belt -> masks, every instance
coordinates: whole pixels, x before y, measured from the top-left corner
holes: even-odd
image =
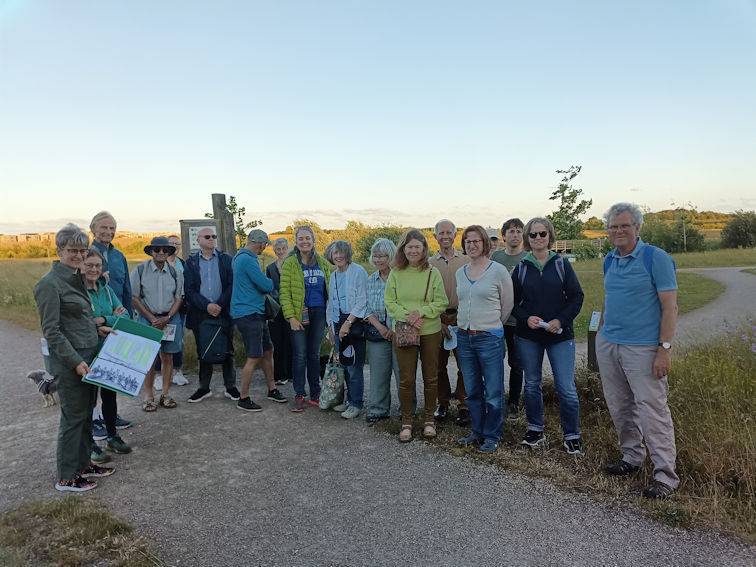
[[[468,329],[458,328],[458,331],[469,335],[475,335],[480,334],[485,332],[487,331],[479,330],[474,330]]]
[[[169,312],[166,312],[162,313],[156,313],[153,315],[161,317],[169,315]]]

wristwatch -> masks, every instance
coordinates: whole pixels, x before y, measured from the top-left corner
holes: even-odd
[[[670,350],[672,347],[671,343],[667,342],[659,342],[658,345],[659,346],[666,350]]]

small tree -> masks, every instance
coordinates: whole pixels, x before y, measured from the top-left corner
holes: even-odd
[[[752,247],[756,246],[756,212],[750,211],[739,210],[734,213],[734,218],[728,222],[721,232],[722,242],[724,246],[729,248],[746,247]]]
[[[556,173],[564,174],[558,187],[552,194],[548,200],[559,200],[559,208],[548,216],[554,227],[558,239],[572,240],[582,238],[583,222],[578,218],[585,213],[592,204],[592,200],[578,200],[583,191],[572,186],[571,181],[581,172],[581,166],[572,166],[567,170],[557,170]]]
[[[592,215],[583,225],[583,230],[605,230],[605,226],[603,221],[596,217]]]
[[[236,234],[242,243],[246,242],[248,231],[258,226],[262,225],[263,221],[258,219],[246,222],[245,217],[246,208],[238,205],[235,196],[231,195],[226,206],[229,211],[233,215]],[[205,213],[205,218],[214,218],[214,213]]]
[[[355,243],[354,250],[355,256],[358,261],[365,263],[369,263],[370,251],[373,245],[378,238],[386,238],[397,244],[405,229],[401,227],[392,225],[383,226],[372,228]]]

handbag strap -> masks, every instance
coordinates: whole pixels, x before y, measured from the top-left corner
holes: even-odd
[[[430,266],[429,273],[426,285],[425,293],[424,296],[423,303],[424,305],[426,301],[429,288],[430,281],[433,268],[433,266]]]

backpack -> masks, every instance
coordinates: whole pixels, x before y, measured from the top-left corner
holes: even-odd
[[[558,254],[555,261],[555,266],[559,277],[562,284],[564,283],[565,273],[564,262],[564,258]],[[521,287],[523,287],[527,270],[528,263],[523,259],[518,263],[519,269],[519,282]]]
[[[659,248],[650,244],[646,244],[646,248],[643,252],[643,264],[645,269],[649,275],[653,286],[656,287],[655,279],[653,275],[653,264],[656,253]],[[603,266],[604,277],[609,269],[610,262],[615,258],[615,253],[616,249],[614,249],[605,256]],[[673,258],[672,260],[674,269],[676,270],[676,264]]]
[[[150,261],[148,259],[147,261],[138,265],[137,268],[138,273],[140,282],[140,291],[139,295],[140,299],[144,299],[144,296],[142,284],[142,280],[145,264]],[[178,286],[177,279],[177,274],[175,268],[167,262],[166,263],[169,269],[169,272],[173,278],[175,283],[176,287]]]
[[[228,354],[228,344],[223,322],[217,318],[207,318],[199,323],[198,333],[199,343],[197,346],[198,357],[202,362],[214,364],[223,362]]]

